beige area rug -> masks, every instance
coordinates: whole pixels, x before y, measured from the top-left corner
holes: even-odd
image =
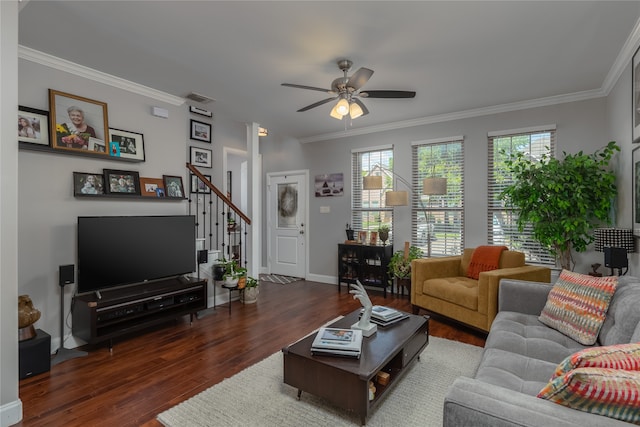
[[[269,357],[157,416],[158,420],[166,427],[217,426],[231,427],[302,426],[314,426],[331,427],[360,425],[358,417],[329,405],[324,400],[303,392],[300,401],[296,399],[297,389],[283,383],[283,359],[281,351]],[[395,426],[442,426],[443,398],[449,385],[459,376],[472,376],[480,360],[482,348],[440,338],[430,337],[430,343],[402,379],[385,397],[382,403],[367,420],[367,427]]]

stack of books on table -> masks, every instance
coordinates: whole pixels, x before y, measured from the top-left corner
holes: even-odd
[[[372,307],[371,322],[375,323],[382,326],[386,326],[392,324],[409,317],[407,313],[387,307],[383,306],[376,305]]]
[[[317,355],[329,355],[359,358],[361,354],[362,340],[363,336],[361,330],[322,327],[324,328],[320,328],[312,344],[311,349],[312,354]]]

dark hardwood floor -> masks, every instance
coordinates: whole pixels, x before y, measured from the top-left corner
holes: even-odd
[[[176,323],[170,323],[135,336],[114,340],[113,353],[109,352],[107,345],[89,348],[89,356],[66,361],[53,367],[50,372],[20,381],[19,393],[23,406],[23,420],[18,426],[161,426],[154,418],[159,413],[256,363],[336,317],[359,308],[361,304],[344,289],[339,294],[335,285],[301,281],[286,285],[262,282],[257,304],[246,305],[233,301],[230,316],[226,306],[217,307],[213,313],[196,320],[190,325],[188,315]],[[486,335],[433,316],[430,322],[430,335],[483,346]],[[378,291],[369,291],[372,303],[385,305],[411,312],[411,306],[407,296],[388,295],[386,299]],[[37,326],[47,331],[47,324]]]

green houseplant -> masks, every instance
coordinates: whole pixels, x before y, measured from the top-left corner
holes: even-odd
[[[407,258],[404,257],[404,251],[398,251],[393,254],[388,265],[388,272],[390,276],[399,279],[410,279],[411,273],[411,261],[422,257],[423,253],[421,249],[415,246],[410,246]]]
[[[246,284],[244,290],[241,295],[241,299],[244,304],[248,304],[257,302],[257,298],[259,291],[258,287],[259,281],[253,277],[247,276],[246,279]]]
[[[563,269],[572,270],[575,265],[571,251],[583,252],[594,239],[592,231],[603,223],[610,223],[610,210],[617,194],[615,173],[609,169],[609,163],[616,152],[621,150],[613,140],[607,146],[591,154],[585,154],[581,151],[575,154],[563,153],[562,160],[543,155],[540,161],[532,160],[521,153],[509,159],[506,163],[513,176],[514,182],[503,190],[500,197],[517,210],[518,214],[517,225],[521,233],[527,225],[532,227],[534,239],[556,256],[557,262]]]

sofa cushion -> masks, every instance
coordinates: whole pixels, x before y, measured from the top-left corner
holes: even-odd
[[[423,285],[423,293],[432,297],[453,303],[472,310],[478,310],[478,281],[465,277],[448,277],[446,278],[437,278],[426,280]]]
[[[554,373],[554,377],[562,376],[573,369],[585,367],[592,367],[631,370],[640,370],[640,343],[632,343],[628,344],[621,344],[609,346],[600,346],[579,351],[564,359],[556,368]]]
[[[617,285],[617,276],[601,277],[595,277],[563,270],[554,286],[550,292],[546,303],[538,319],[543,323],[563,333],[582,344],[587,345],[595,344],[600,330],[604,321],[608,307]]]
[[[601,329],[598,340],[601,345],[607,345],[620,344],[640,341],[640,337],[632,340],[633,333],[640,325],[640,290],[640,284],[637,277],[623,276],[618,278],[618,284],[615,292],[612,298],[607,315]]]
[[[496,348],[548,362],[554,365],[553,369],[549,370],[545,382],[549,379],[558,363],[568,356],[587,347],[563,334],[542,324],[538,319],[537,315],[503,311],[498,313],[493,323],[484,348]]]
[[[606,416],[628,422],[640,424],[640,371],[632,371],[602,368],[578,368],[552,380],[539,392],[538,397],[575,409],[595,414]]]

